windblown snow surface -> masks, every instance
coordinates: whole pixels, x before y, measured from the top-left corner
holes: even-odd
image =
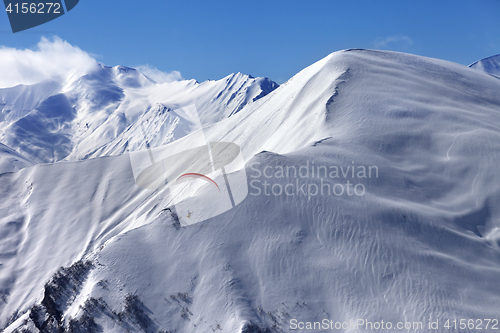
[[[473,68],[492,74],[499,76],[500,76],[500,54],[498,55],[492,56],[478,61],[470,65],[468,66],[472,68]]]
[[[34,149],[28,156],[44,162],[67,159],[54,164],[40,164],[0,176],[0,254],[0,319],[5,331],[138,332],[291,332],[291,322],[313,322],[325,319],[342,322],[359,319],[375,322],[423,323],[423,329],[390,330],[350,326],[337,332],[378,332],[383,331],[428,332],[427,322],[439,320],[439,332],[478,332],[474,329],[443,328],[447,319],[500,319],[500,181],[497,170],[500,159],[500,81],[491,75],[454,63],[395,52],[360,50],[337,51],[298,73],[279,88],[241,108],[220,108],[232,103],[210,104],[212,89],[226,91],[236,76],[206,83],[179,81],[163,87],[143,80],[138,88],[117,89],[102,82],[104,76],[122,69],[100,68],[98,77],[83,78],[62,88],[47,84],[0,91],[11,96],[21,96],[25,89],[47,96],[57,107],[57,133],[83,139]],[[169,134],[162,131],[163,108],[172,109],[208,98],[202,117],[210,125],[205,131],[208,140],[238,143],[245,159],[250,193],[242,203],[222,215],[181,228],[170,208],[171,199],[167,190],[143,190],[135,185],[130,160],[123,147],[144,148],[144,135],[131,119],[142,119],[148,139],[156,146],[167,142]],[[29,136],[20,136],[25,108],[18,103],[0,140],[22,148]],[[64,127],[65,117],[79,120],[79,131],[103,131],[93,136],[79,136]],[[125,135],[106,132],[107,124],[123,124]],[[85,104],[88,112],[79,118],[71,98]],[[45,113],[45,109],[24,98],[21,103],[33,105],[31,114]],[[286,168],[303,170],[298,174],[280,174]],[[42,129],[32,131],[43,137],[51,134]],[[108,101],[115,97],[115,102],[99,104],[99,96]],[[146,120],[155,115],[156,127]],[[338,192],[328,193],[326,184]],[[63,93],[71,87],[72,97]],[[119,108],[122,118],[113,116]]]

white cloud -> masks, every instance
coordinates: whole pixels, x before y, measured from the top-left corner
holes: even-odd
[[[37,83],[55,77],[69,77],[75,75],[83,75],[93,69],[98,64],[93,56],[77,47],[57,37],[50,39],[43,37],[34,49],[19,49],[2,46],[0,46],[0,88],[12,87],[21,84],[27,85]],[[155,81],[159,83],[178,81],[183,79],[179,71],[173,71],[169,73],[160,71],[155,67],[147,64],[135,67],[141,72]]]
[[[375,48],[384,48],[388,47],[389,44],[395,44],[400,46],[403,45],[409,46],[413,45],[413,41],[410,37],[403,35],[394,35],[396,36],[391,36],[384,38],[380,38],[376,39],[373,43],[374,43]]]
[[[168,72],[164,72],[151,65],[146,64],[144,65],[140,65],[135,67],[138,71],[145,75],[153,80],[158,83],[169,83],[175,81],[183,80],[181,73],[177,71]]]
[[[68,77],[72,75],[84,74],[97,65],[96,60],[86,52],[57,37],[50,39],[43,37],[34,49],[18,49],[0,46],[0,88],[10,87],[22,84],[33,84],[54,77],[61,76]]]

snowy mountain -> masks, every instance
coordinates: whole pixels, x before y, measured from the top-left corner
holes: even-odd
[[[7,332],[128,332],[293,332],[293,323],[370,321],[373,325],[339,329],[345,332],[380,332],[372,323],[413,325],[407,332],[425,331],[430,322],[438,321],[440,332],[477,332],[476,328],[444,327],[452,319],[498,319],[500,304],[500,180],[496,169],[500,155],[500,81],[494,76],[450,62],[394,52],[362,50],[347,50],[334,53],[306,68],[278,88],[260,98],[263,82],[238,75],[211,82],[179,81],[160,87],[144,78],[133,88],[115,82],[122,69],[101,67],[95,77],[85,77],[50,88],[23,87],[1,92],[8,95],[10,126],[3,130],[2,143],[21,135],[9,128],[28,115],[37,115],[61,136],[76,122],[82,126],[80,134],[73,134],[63,153],[39,146],[40,152],[28,155],[64,163],[40,164],[0,176],[1,265],[0,270],[0,325]],[[189,104],[198,105],[208,142],[234,142],[242,149],[250,194],[235,208],[203,222],[181,227],[167,187],[149,191],[136,186],[127,150],[145,149],[144,137],[155,146],[176,140],[169,111]],[[47,102],[60,107],[50,118],[46,108],[26,99],[31,95],[62,96]],[[217,195],[195,197],[197,201],[210,200],[217,206]]]
[[[492,74],[499,76],[500,76],[500,55],[496,55],[478,61],[468,66],[472,68],[473,68]]]
[[[0,141],[38,163],[56,162],[62,160],[75,160],[102,156],[115,155],[146,147],[141,125],[147,120],[147,133],[160,145],[176,139],[170,135],[176,125],[164,126],[169,120],[167,111],[173,107],[181,107],[187,103],[196,105],[205,126],[237,113],[247,104],[257,100],[275,89],[279,85],[266,78],[256,78],[239,73],[230,75],[218,81],[208,81],[201,83],[191,80],[157,84],[136,70],[120,66],[114,67],[96,65],[90,72],[82,76],[59,77],[31,85],[20,85],[10,88],[0,89]]]

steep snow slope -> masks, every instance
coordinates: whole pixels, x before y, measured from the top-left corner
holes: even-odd
[[[34,163],[30,161],[26,158],[20,154],[8,147],[0,143],[0,174],[7,172],[13,172],[17,171],[26,167],[32,166]]]
[[[148,121],[157,126],[150,126],[148,133],[163,144],[176,138],[169,137],[170,127],[166,133],[164,125],[165,118],[163,113],[154,111],[189,104],[196,104],[203,122],[209,124],[237,113],[243,106],[260,98],[276,88],[277,84],[266,78],[256,78],[238,73],[217,81],[198,83],[193,80],[157,84],[134,69],[118,66],[113,68],[99,65],[82,77],[57,78],[30,86],[18,86],[10,88],[0,89],[0,141],[17,150],[37,163],[52,162],[63,160],[75,160],[99,156],[116,155],[132,149],[144,148],[144,135],[140,126],[136,121],[140,118],[144,120],[146,112]]]
[[[496,55],[478,61],[468,66],[472,68],[473,68],[492,74],[499,76],[500,76],[500,55]]]
[[[210,141],[228,141],[238,143],[245,158],[250,194],[240,205],[224,214],[187,227],[178,227],[167,189],[153,191],[136,188],[127,155],[37,166],[0,176],[2,243],[1,287],[3,294],[0,316],[3,325],[13,322],[5,331],[26,328],[47,331],[57,328],[85,332],[167,331],[178,332],[290,332],[290,320],[307,321],[365,319],[374,322],[423,322],[440,319],[440,331],[458,332],[443,326],[447,319],[498,318],[500,300],[500,184],[497,168],[500,152],[500,81],[490,75],[445,61],[392,52],[351,50],[334,53],[305,69],[270,94],[243,108],[239,113],[205,129]],[[286,177],[279,171],[288,166],[299,171]],[[361,328],[342,331],[381,331]],[[58,271],[59,266],[73,266]]]

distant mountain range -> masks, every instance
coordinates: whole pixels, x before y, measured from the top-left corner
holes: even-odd
[[[0,141],[32,161],[39,163],[57,162],[63,160],[77,160],[95,157],[121,154],[128,150],[145,148],[145,142],[140,123],[145,124],[149,136],[154,138],[154,144],[164,144],[176,139],[170,133],[175,130],[176,124],[165,125],[168,120],[168,108],[192,104],[196,105],[205,126],[217,122],[238,112],[247,104],[257,100],[277,88],[278,84],[266,78],[256,78],[239,73],[230,75],[220,80],[200,83],[190,80],[158,84],[134,69],[120,66],[111,67],[100,65],[85,75],[77,77],[61,77],[27,86],[22,85],[0,90]]]

